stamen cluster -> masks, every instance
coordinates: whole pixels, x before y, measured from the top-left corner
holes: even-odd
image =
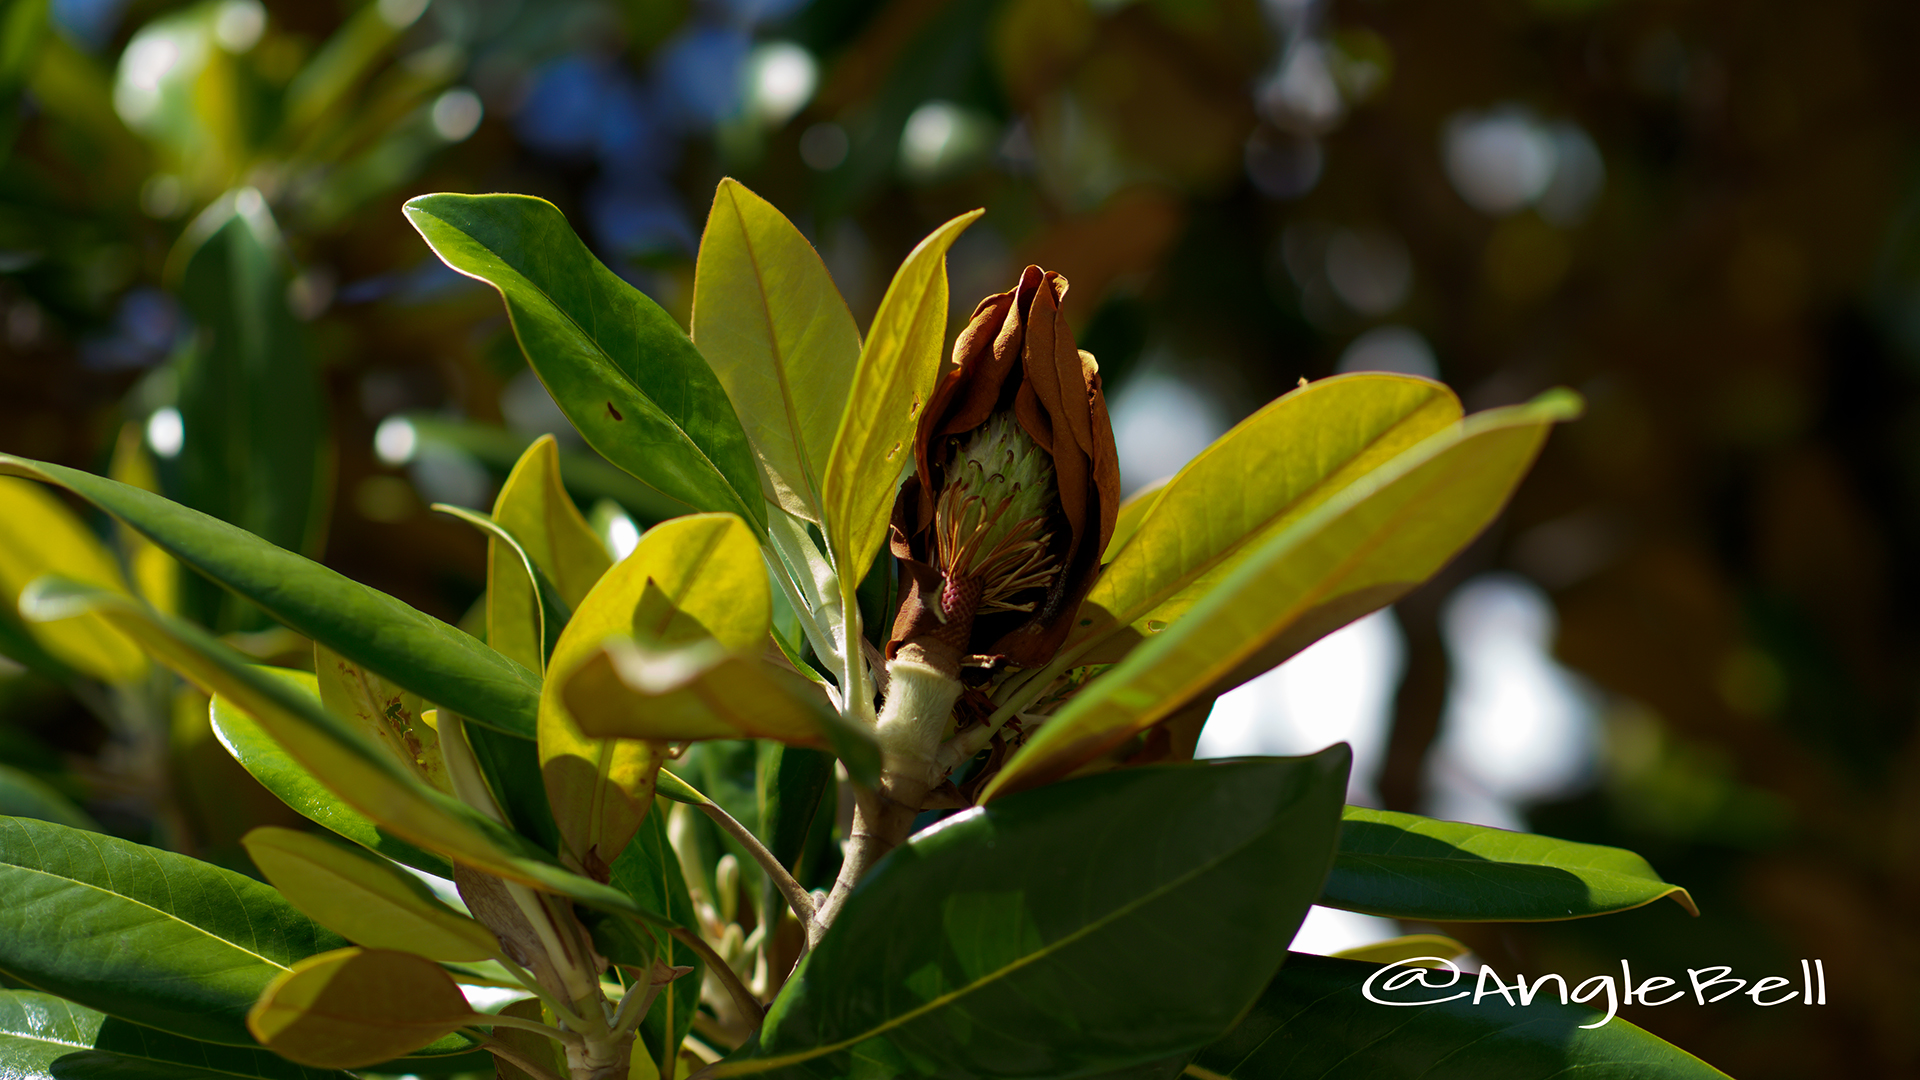
[[[1011,412],[998,412],[976,430],[950,440],[943,485],[936,502],[933,531],[935,566],[952,591],[981,588],[976,613],[999,611],[1032,612],[1035,600],[1016,601],[1019,594],[1049,586],[1058,571],[1058,558],[1049,550],[1053,536],[1048,523],[1059,500],[1052,460],[1022,428]],[[937,612],[945,622],[947,611]]]

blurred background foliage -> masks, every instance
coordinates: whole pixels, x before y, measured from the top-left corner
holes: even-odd
[[[1317,652],[1338,701],[1281,681],[1216,713],[1215,751],[1305,750],[1316,731],[1359,746],[1356,798],[1638,849],[1701,902],[1698,922],[1669,905],[1585,923],[1447,928],[1503,972],[1682,974],[1688,965],[1791,975],[1802,956],[1826,961],[1831,1005],[1760,1010],[1743,999],[1624,1012],[1741,1078],[1910,1075],[1920,1064],[1920,996],[1904,974],[1920,963],[1920,618],[1920,211],[1912,4],[1839,0],[1814,6],[1677,0],[994,0],[205,0],[0,0],[0,449],[120,475],[237,523],[450,620],[462,619],[485,582],[482,538],[424,504],[485,505],[520,449],[544,430],[567,439],[567,483],[618,549],[659,512],[651,494],[582,448],[519,356],[495,296],[432,260],[398,211],[421,191],[520,191],[554,200],[608,264],[685,320],[704,209],[720,176],[738,176],[809,232],[864,326],[896,261],[930,228],[962,209],[988,208],[950,258],[955,321],[1031,260],[1070,276],[1076,330],[1104,368],[1130,487],[1167,475],[1225,427],[1303,379],[1368,368],[1434,374],[1482,409],[1567,383],[1588,395],[1590,415],[1556,435],[1507,517],[1438,582]],[[210,740],[203,705],[152,676],[110,687],[32,647],[9,612],[1,624],[0,810],[49,813],[233,863],[240,831],[286,817]],[[230,598],[123,541],[126,569],[143,590],[263,656],[295,661],[301,644]]]

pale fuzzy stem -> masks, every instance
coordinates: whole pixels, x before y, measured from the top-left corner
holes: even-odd
[[[814,905],[810,894],[795,881],[787,870],[764,846],[754,834],[717,804],[710,801],[697,807],[709,816],[719,826],[743,845],[779,890],[803,925],[810,923],[815,916]]]
[[[878,790],[857,790],[854,820],[841,873],[808,932],[809,949],[819,942],[853,888],[880,859],[906,839],[928,791],[939,780],[938,755],[940,741],[963,687],[956,677],[903,654],[888,665],[889,693],[875,729],[882,752],[881,782]]]

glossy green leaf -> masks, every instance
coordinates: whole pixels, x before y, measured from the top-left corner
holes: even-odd
[[[443,878],[452,876],[450,860],[406,841],[340,799],[282,747],[252,717],[218,695],[211,703],[211,723],[214,733],[226,750],[249,774],[294,811],[346,839],[403,864]],[[300,672],[268,669],[309,693],[314,693],[313,676]]]
[[[1310,758],[1254,759],[1132,769],[1069,781],[963,813],[917,835],[886,858],[855,890],[824,941],[810,953],[770,1009],[758,1041],[715,1068],[715,1076],[841,1077],[859,1062],[891,1066],[894,1075],[1069,1076],[1141,1065],[1217,1040],[1270,981],[1331,857],[1349,755],[1338,745]]]
[[[1116,526],[1114,551],[1081,609],[1081,620],[1064,648],[1090,662],[1114,661],[1151,632],[1150,625],[1170,623],[1219,586],[1251,552],[1362,477],[1461,419],[1460,403],[1447,387],[1428,379],[1366,371],[1322,380],[1283,395],[1239,424],[1196,456],[1155,495],[1134,496],[1121,517],[1135,519],[1129,539]]]
[[[296,631],[393,682],[477,722],[530,738],[534,734],[539,688],[538,677],[475,638],[396,599],[226,523],[134,487],[66,467],[0,454],[0,473],[31,478],[64,487],[146,535],[173,556],[256,603]]]
[[[677,856],[667,837],[665,814],[650,814],[633,841],[611,868],[610,884],[633,897],[637,904],[668,914],[679,926],[694,927],[700,924]],[[660,959],[672,966],[691,966],[695,971],[675,981],[669,992],[663,992],[642,1024],[641,1033],[646,1052],[657,1062],[670,1032],[672,1045],[679,1046],[691,1027],[697,1010],[705,964],[688,945],[665,934],[656,934]]]
[[[177,460],[180,501],[286,549],[313,554],[323,533],[330,470],[324,393],[310,346],[311,335],[288,308],[284,244],[270,210],[258,191],[248,188],[224,195],[190,224],[171,258],[180,268],[179,297],[200,334],[178,363],[178,406],[186,436]],[[259,628],[259,613],[201,578],[183,580],[182,609],[194,620],[222,631]]]
[[[776,208],[731,178],[720,181],[702,239],[695,273],[692,338],[717,375],[742,420],[770,488],[766,497],[794,516],[820,524],[822,481],[860,357],[860,335],[850,312],[813,246]]]
[[[1395,1007],[1367,1001],[1363,987],[1383,967],[1360,961],[1292,954],[1247,1018],[1227,1036],[1203,1051],[1184,1073],[1194,1080],[1565,1080],[1725,1080],[1725,1074],[1620,1018],[1583,1031],[1604,1015],[1583,1005],[1561,1004],[1551,985],[1529,1005],[1510,1004],[1497,995],[1472,1003],[1473,978],[1462,976],[1460,985],[1445,990],[1410,986],[1391,993],[1384,990],[1385,977],[1375,983],[1375,996],[1397,1001],[1434,1001],[1466,989],[1469,996],[1441,1004]],[[1434,987],[1445,979],[1435,972]]]
[[[557,442],[545,435],[528,448],[503,485],[493,507],[493,519],[517,541],[524,554],[554,587],[569,613],[583,602],[594,584],[612,566],[612,560],[567,493],[561,479]],[[529,584],[517,553],[498,538],[489,541],[488,643],[534,671],[544,671],[549,643],[557,638],[561,628],[539,619],[541,608],[536,582]],[[537,636],[530,635],[537,622],[542,622]]]
[[[945,256],[956,237],[985,211],[976,210],[951,219],[920,242],[900,265],[879,307],[863,347],[823,479],[824,533],[834,554],[837,571],[849,590],[863,577],[880,549],[899,483],[910,462],[918,412],[930,395],[940,364],[949,306]]]
[[[79,829],[103,831],[92,817],[53,787],[32,774],[5,764],[0,764],[0,816],[33,818]]]
[[[1439,922],[1566,920],[1633,909],[1670,896],[1691,914],[1699,914],[1687,890],[1665,882],[1641,856],[1625,850],[1351,805],[1345,812],[1338,854],[1318,902],[1330,906],[1391,917]]]
[[[345,948],[304,959],[276,977],[247,1015],[247,1025],[262,1045],[297,1063],[329,1069],[359,1068],[382,1063],[419,1049],[479,1019],[446,971],[427,959],[398,951]]]
[[[261,1049],[230,1047],[193,1040],[128,1023],[54,996],[33,991],[0,990],[0,1075],[10,1080],[293,1080],[350,1080],[345,1074],[302,1067]]]
[[[454,270],[494,286],[503,298],[517,338],[534,371],[587,442],[609,460],[691,509],[734,512],[764,531],[765,508],[750,448],[734,409],[704,358],[667,314],[594,258],[553,205],[528,196],[435,194],[409,200],[404,212],[434,252]]]
[[[297,960],[344,944],[264,884],[207,863],[98,834],[27,819],[0,818],[0,944],[0,969],[13,979],[124,1019],[207,1042],[246,1047],[254,1042],[243,1024],[246,1012],[269,983]]]
[[[314,645],[315,674],[321,703],[330,714],[343,719],[363,738],[382,748],[415,777],[446,794],[453,792],[436,730],[420,718],[425,706],[418,696],[379,677],[322,645]]]
[[[303,673],[255,667],[201,630],[105,592],[43,578],[29,590],[24,613],[48,621],[91,609],[102,613],[150,653],[210,695],[224,697],[253,717],[267,732],[343,800],[398,835],[488,873],[571,897],[591,906],[650,918],[621,893],[562,868],[519,836],[420,781],[390,756],[324,710]]]
[[[766,640],[771,619],[767,577],[754,533],[734,514],[706,514],[675,519],[650,530],[627,558],[601,577],[575,613],[552,656],[540,706],[539,753],[549,799],[567,849],[584,864],[616,859],[644,818],[653,798],[654,774],[664,757],[664,744],[588,736],[569,710],[563,687],[611,635],[630,635],[669,645],[711,639],[730,651],[757,648]]]
[[[1327,633],[1398,598],[1436,572],[1496,517],[1534,459],[1552,424],[1578,414],[1579,398],[1558,390],[1527,405],[1487,411],[1425,439],[1262,541],[1193,608],[1075,696],[1022,747],[981,795],[986,800],[1068,774],[1203,695],[1218,694],[1267,669]],[[1175,509],[1171,486],[1127,550],[1145,544],[1155,519]]]
[[[0,478],[0,603],[7,607],[0,619],[12,619],[23,591],[34,579],[46,574],[56,574],[120,593],[127,593],[127,584],[112,554],[63,503],[40,485],[13,478]],[[25,632],[56,661],[106,682],[128,682],[140,678],[148,669],[148,661],[137,645],[96,615],[55,625],[28,625]]]
[[[489,928],[444,903],[418,879],[357,849],[313,834],[270,826],[253,829],[241,840],[256,867],[288,901],[322,925],[361,946],[410,952],[437,961],[480,961],[501,955],[498,940]]]

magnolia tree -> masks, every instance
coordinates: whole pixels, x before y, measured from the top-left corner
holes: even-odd
[[[1416,1014],[1367,1002],[1363,984],[1392,961],[1465,951],[1439,936],[1387,941],[1349,959],[1287,953],[1309,904],[1432,922],[1582,918],[1688,896],[1630,852],[1344,805],[1349,753],[1195,762],[1195,741],[1216,697],[1428,579],[1498,514],[1554,424],[1579,412],[1569,391],[1468,417],[1441,383],[1368,372],[1307,383],[1248,417],[1167,482],[1124,501],[1098,367],[1069,331],[1067,278],[1035,267],[978,305],[945,363],[946,250],[979,212],[945,223],[907,256],[864,336],[810,244],[768,203],[730,180],[719,187],[698,256],[691,334],[592,257],[551,204],[523,196],[428,195],[408,203],[406,217],[445,263],[498,289],[530,365],[591,447],[681,507],[617,561],[564,489],[551,437],[529,447],[488,512],[444,506],[487,537],[485,620],[470,633],[147,489],[55,465],[1,455],[0,582],[17,601],[16,648],[43,650],[112,687],[153,680],[149,657],[207,694],[218,739],[251,774],[318,829],[257,828],[244,842],[264,882],[183,856],[43,821],[0,818],[0,1067],[8,1076],[319,1077],[488,1071],[519,1080],[697,1077],[1131,1077],[1721,1075],[1630,1024],[1543,996],[1522,1007],[1435,1004]],[[174,613],[153,561],[177,560],[312,641],[311,667],[264,667]],[[121,523],[116,556],[45,485],[63,488]],[[489,1010],[461,987],[506,988]]]

